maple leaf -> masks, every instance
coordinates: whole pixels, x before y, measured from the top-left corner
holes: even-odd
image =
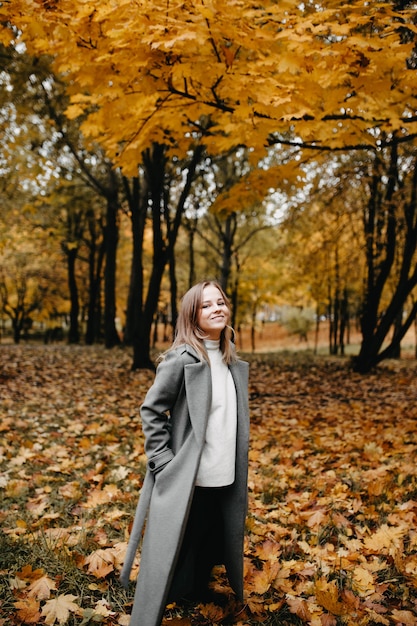
[[[15,607],[18,609],[17,614],[20,623],[38,624],[41,616],[41,614],[39,610],[40,606],[40,602],[34,598],[25,598],[14,603]]]
[[[97,601],[94,607],[93,611],[93,615],[100,615],[104,617],[114,616],[115,612],[110,609],[108,605],[108,603],[103,597],[101,600]]]
[[[32,565],[28,564],[28,565],[23,566],[21,570],[15,574],[21,579],[27,581],[31,581],[36,580],[42,577],[45,573],[43,569],[39,568],[33,570]]]
[[[51,594],[51,590],[56,590],[56,583],[50,578],[46,574],[31,583],[28,589],[28,596],[36,598],[38,600],[44,600],[49,598]]]
[[[415,626],[416,622],[416,616],[407,610],[402,610],[394,609],[391,614],[392,620],[393,618],[394,623],[400,624],[406,626]]]
[[[59,488],[59,493],[64,497],[70,499],[79,499],[82,494],[80,487],[80,483],[77,481],[73,481],[67,483]]]
[[[106,616],[112,616],[116,615],[115,611],[112,611],[109,607],[108,601],[103,598],[97,602],[94,608],[96,614]]]
[[[339,599],[339,592],[337,587],[335,581],[328,582],[324,579],[319,579],[315,585],[315,590],[317,602],[333,615],[342,615],[346,614],[347,610],[343,603]]]
[[[264,561],[276,561],[281,553],[281,549],[279,543],[273,541],[269,539],[262,543],[257,545],[253,555]]]
[[[223,608],[213,603],[209,603],[201,606],[200,608],[200,612],[209,622],[211,624],[221,623],[224,619],[227,611]]]
[[[266,611],[265,608],[265,604],[263,599],[257,596],[253,596],[249,595],[245,601],[252,615],[260,616],[264,615]]]
[[[85,564],[88,565],[88,572],[95,576],[97,578],[101,578],[107,576],[110,572],[114,570],[113,562],[114,558],[112,552],[108,550],[98,549],[87,557],[85,560]]]
[[[84,504],[85,508],[93,508],[102,504],[106,504],[116,499],[121,496],[121,492],[119,488],[114,484],[106,485],[101,489],[96,489],[92,491],[89,495],[87,500]]]
[[[112,548],[111,547],[112,561],[116,568],[120,568],[123,564],[125,558],[127,547],[127,542],[119,542],[114,544]]]
[[[286,601],[292,614],[296,614],[301,620],[309,622],[312,618],[312,616],[309,609],[307,601],[305,599],[298,597],[293,597],[286,595]]]
[[[80,608],[74,601],[78,597],[71,594],[60,595],[53,599],[46,602],[42,609],[42,616],[45,617],[45,623],[52,626],[57,622],[60,624],[65,624],[69,617],[70,613],[80,613]]]
[[[361,596],[367,596],[371,594],[375,591],[375,583],[373,575],[368,569],[359,566],[354,568],[352,576],[353,576],[352,586],[353,590],[357,592]]]
[[[307,525],[312,528],[316,528],[323,524],[323,523],[328,517],[326,510],[322,509],[314,509],[301,513],[302,517],[307,519]]]
[[[407,532],[407,525],[402,525],[395,527],[388,526],[387,524],[383,524],[378,530],[369,537],[366,537],[364,541],[364,545],[368,550],[376,552],[382,552],[391,550],[393,548],[397,548],[401,547],[401,541]]]
[[[254,593],[261,595],[265,594],[269,589],[276,577],[279,569],[279,563],[275,561],[275,562],[268,561],[263,564],[262,569],[252,568],[250,575],[246,579],[248,585]]]
[[[369,619],[372,620],[372,623],[375,622],[375,624],[381,624],[384,626],[391,626],[392,622],[388,619],[381,615],[377,612],[371,609],[367,611],[367,617],[365,618],[368,622]]]

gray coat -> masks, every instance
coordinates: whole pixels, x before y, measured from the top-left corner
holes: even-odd
[[[147,520],[142,547],[139,573],[130,624],[132,626],[160,626],[192,500],[196,476],[205,438],[205,432],[211,404],[211,375],[208,363],[200,361],[196,353],[190,346],[184,345],[168,353],[158,367],[154,383],[147,393],[141,412],[148,466],[138,505],[121,576],[122,583],[127,586],[132,565],[141,537],[146,515]],[[230,584],[239,599],[243,599],[243,547],[245,520],[247,509],[247,478],[249,433],[248,384],[248,363],[239,360],[229,366],[236,386],[238,427],[236,459],[236,476],[227,505],[226,517],[225,564]]]

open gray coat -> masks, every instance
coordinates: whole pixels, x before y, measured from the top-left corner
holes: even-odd
[[[133,561],[140,541],[146,516],[147,520],[142,547],[140,564],[130,626],[160,626],[192,500],[196,476],[204,443],[206,427],[211,403],[211,375],[208,363],[200,361],[196,353],[190,346],[185,345],[170,351],[158,367],[154,383],[147,393],[141,412],[148,466],[138,505],[121,576],[122,583],[127,586]],[[247,477],[249,432],[248,385],[248,363],[239,360],[229,366],[236,386],[238,423],[236,462],[236,475],[226,513],[225,565],[230,583],[239,599],[243,599],[243,547],[245,520],[247,509]]]

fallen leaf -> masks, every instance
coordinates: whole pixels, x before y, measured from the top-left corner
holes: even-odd
[[[292,598],[287,596],[286,601],[289,607],[291,613],[295,614],[301,619],[307,622],[311,620],[312,616],[309,609],[308,604],[306,600],[302,598]]]
[[[60,595],[53,599],[46,601],[46,602],[42,609],[42,617],[45,617],[45,623],[52,626],[57,622],[60,624],[65,624],[69,617],[70,613],[80,613],[80,608],[74,601],[78,597],[71,594],[66,595]]]
[[[41,614],[39,610],[40,606],[40,602],[34,598],[25,598],[15,602],[14,605],[17,609],[17,615],[20,623],[34,624],[38,624],[41,618]]]
[[[373,574],[368,569],[359,566],[354,568],[352,575],[352,589],[362,597],[370,596],[375,590],[375,583]]]
[[[114,570],[113,560],[113,556],[112,552],[108,550],[98,549],[87,557],[86,556],[85,563],[88,567],[88,572],[95,576],[97,578],[101,578],[106,576]]]
[[[51,590],[56,590],[56,583],[50,578],[46,575],[45,575],[31,583],[28,589],[28,596],[36,598],[38,600],[44,600],[49,599],[51,594]]]
[[[315,593],[317,601],[323,607],[330,613],[334,615],[341,616],[347,613],[347,610],[343,602],[339,601],[339,591],[334,580],[329,582],[322,578],[315,583]]]
[[[395,623],[400,624],[406,626],[416,626],[416,615],[407,610],[400,610],[394,609],[391,614],[391,618],[393,619]]]

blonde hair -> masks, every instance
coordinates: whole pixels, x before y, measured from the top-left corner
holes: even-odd
[[[172,345],[168,351],[174,349],[183,344],[187,344],[195,349],[201,360],[209,361],[208,355],[204,343],[205,335],[198,325],[198,320],[203,300],[203,291],[206,287],[211,286],[216,287],[224,300],[229,312],[229,318],[231,312],[230,301],[217,281],[207,280],[196,284],[187,291],[182,299],[182,305],[178,317],[176,325],[175,337]],[[222,331],[220,337],[220,347],[223,357],[223,361],[227,364],[236,361],[235,347],[232,341],[234,336],[234,332],[231,326],[227,325]]]

